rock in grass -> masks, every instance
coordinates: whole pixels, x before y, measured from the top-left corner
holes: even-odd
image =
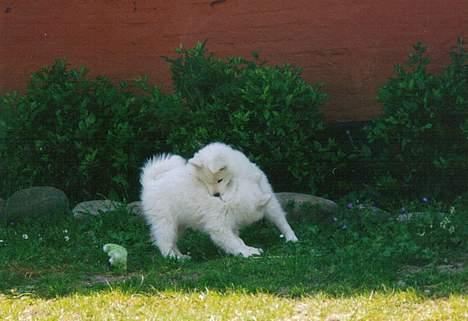
[[[58,215],[65,215],[70,212],[68,199],[64,192],[54,187],[46,186],[38,186],[17,191],[6,200],[4,208],[2,212],[7,222],[21,222],[28,218],[43,217]]]
[[[141,205],[141,201],[136,201],[129,203],[126,208],[127,208],[128,212],[132,213],[136,215],[142,215],[143,213],[143,211]]]
[[[307,194],[285,192],[275,193],[276,196],[282,207],[294,212],[301,206],[306,204],[312,207],[316,207],[321,213],[335,213],[338,209],[338,205],[333,201],[318,197]],[[141,201],[135,201],[127,205],[127,209],[128,211],[137,215],[142,215]]]
[[[437,217],[441,219],[449,215],[448,213],[440,212],[431,213],[429,212],[412,212],[408,213],[404,213],[397,216],[397,221],[404,222],[409,222],[409,221],[421,219],[429,215],[429,216],[433,216]]]
[[[312,208],[316,208],[319,212],[324,213],[335,213],[338,209],[338,205],[334,202],[330,200],[307,194],[285,192],[275,193],[279,201],[283,208],[288,209],[288,212],[296,213],[297,209],[306,204]],[[135,201],[127,205],[127,209],[128,211],[137,215],[142,215],[141,201]]]
[[[95,216],[124,207],[122,203],[109,200],[92,200],[90,201],[86,201],[79,203],[74,207],[72,211],[73,215],[77,218],[81,218],[89,216]]]
[[[322,213],[328,214],[332,214],[338,212],[338,205],[334,202],[330,200],[323,198],[307,194],[286,192],[279,193],[275,193],[275,194],[283,208],[288,209],[288,212],[294,213],[298,211],[295,211],[302,206],[306,205],[311,207]]]

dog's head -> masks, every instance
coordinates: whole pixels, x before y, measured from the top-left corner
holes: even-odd
[[[196,155],[187,162],[195,168],[195,173],[198,179],[203,182],[212,196],[220,197],[225,193],[230,183],[233,176],[229,168],[229,165],[223,154],[199,153],[194,154]]]

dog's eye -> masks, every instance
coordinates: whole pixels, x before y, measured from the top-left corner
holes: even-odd
[[[223,181],[223,178],[219,179],[218,179],[217,183],[219,183]]]

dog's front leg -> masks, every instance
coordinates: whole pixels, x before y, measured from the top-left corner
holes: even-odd
[[[218,246],[223,249],[226,253],[234,255],[240,255],[244,257],[249,257],[255,255],[261,255],[263,251],[262,249],[248,246],[231,230],[227,229],[218,229],[209,231],[209,234],[213,242]]]
[[[265,218],[275,225],[285,237],[286,241],[296,242],[299,240],[290,226],[286,219],[286,214],[279,203],[275,196],[273,197],[267,205],[265,212]]]

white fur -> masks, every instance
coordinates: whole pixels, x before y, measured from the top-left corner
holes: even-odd
[[[272,222],[280,231],[284,235],[286,240],[294,242],[299,241],[286,219],[286,214],[274,194],[271,186],[267,178],[263,172],[242,153],[222,143],[211,143],[197,152],[189,162],[195,168],[195,173],[199,180],[203,181],[212,194],[219,193],[222,197],[232,188],[228,181],[232,179],[241,181],[259,177],[260,189],[265,193],[272,195],[271,201],[267,203],[265,210],[265,218]],[[217,183],[219,178],[223,178],[222,183]]]
[[[210,194],[205,184],[199,180],[197,175],[198,169],[185,161],[182,157],[174,155],[162,155],[151,159],[144,165],[140,179],[142,186],[141,196],[143,212],[147,222],[150,226],[152,239],[164,257],[188,258],[188,256],[181,253],[177,246],[177,240],[186,228],[192,228],[208,233],[213,242],[229,254],[240,255],[247,257],[261,254],[263,250],[248,246],[238,237],[239,229],[261,219],[272,197],[271,193],[261,191],[259,176],[248,179],[232,179],[229,183],[230,189],[220,197],[215,197]]]

